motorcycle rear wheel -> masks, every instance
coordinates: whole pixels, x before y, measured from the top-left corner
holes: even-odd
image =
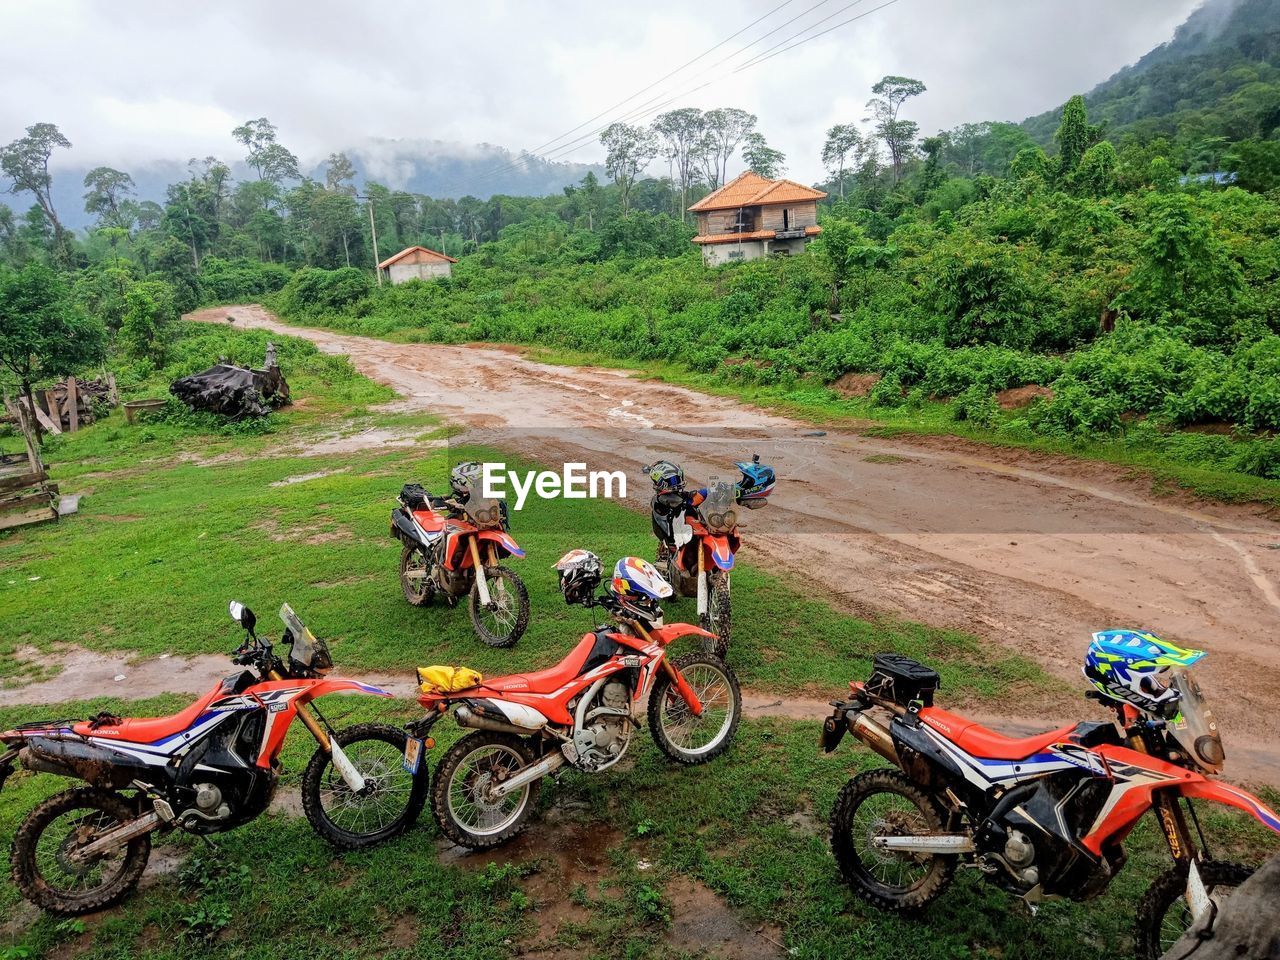
[[[536,781],[503,798],[487,796],[487,788],[537,760],[535,753],[524,739],[510,734],[476,730],[453,745],[437,766],[431,789],[432,812],[442,833],[455,843],[478,851],[497,846],[521,833],[537,803],[542,781]]]
[[[514,571],[502,566],[492,566],[484,570],[492,604],[487,608],[481,603],[478,583],[473,584],[469,599],[469,613],[477,636],[487,645],[499,648],[511,647],[518,641],[527,628],[530,612],[530,603],[527,589],[521,579]]]
[[[431,598],[432,592],[429,580],[432,565],[421,547],[403,546],[399,564],[400,583],[406,600],[410,605],[419,607],[427,604]],[[421,572],[424,576],[411,578],[407,576],[410,572],[416,573]]]
[[[1187,869],[1176,865],[1160,875],[1146,891],[1139,903],[1136,917],[1135,944],[1136,960],[1156,960],[1165,955],[1191,926],[1192,918],[1184,897],[1187,883]],[[1219,861],[1204,861],[1196,865],[1207,892],[1217,900],[1245,882],[1254,872],[1253,868],[1235,862]]]
[[[953,879],[957,857],[934,854],[916,855],[880,852],[871,845],[872,835],[888,834],[906,836],[945,832],[946,811],[932,795],[923,791],[898,770],[876,769],[856,775],[842,788],[831,815],[831,847],[843,877],[857,895],[874,906],[901,914],[922,910],[945,891]]]
[[[11,856],[12,879],[24,897],[36,906],[55,914],[73,916],[99,910],[119,902],[135,888],[148,861],[151,847],[150,834],[144,834],[88,863],[75,863],[66,856],[106,830],[135,819],[138,815],[120,795],[87,786],[58,793],[33,808],[15,833]]]
[[[305,769],[302,784],[303,811],[316,832],[336,847],[349,850],[369,847],[398,836],[415,823],[425,802],[429,778],[425,755],[420,758],[417,774],[410,774],[402,764],[408,734],[402,729],[385,724],[365,723],[339,730],[333,735],[354,767],[366,779],[366,790],[360,795],[353,794],[340,773],[333,767],[331,755],[318,747]]]

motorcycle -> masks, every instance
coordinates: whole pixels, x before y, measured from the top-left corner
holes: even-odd
[[[735,464],[743,476],[737,483],[713,478],[706,489],[690,492],[683,489],[683,471],[664,460],[641,469],[654,483],[655,493],[651,503],[652,526],[659,543],[657,559],[664,567],[667,578],[683,597],[696,597],[700,625],[717,637],[707,648],[716,655],[726,659],[731,638],[732,619],[730,579],[741,540],[738,524],[740,506],[753,510],[765,507],[776,483],[773,469],[761,464],[758,453],[750,461]]]
[[[391,516],[391,535],[403,543],[398,571],[404,596],[412,606],[423,606],[439,593],[451,607],[467,595],[469,614],[477,636],[488,646],[512,647],[527,629],[530,611],[528,591],[518,574],[499,563],[507,557],[524,558],[524,552],[508,533],[504,502],[471,493],[464,498],[432,498],[419,486],[410,483],[403,488]]]
[[[1236,806],[1280,833],[1280,817],[1246,791],[1214,779],[1225,759],[1217,726],[1189,670],[1173,669],[1168,686],[1177,709],[1154,714],[1091,689],[1087,695],[1115,709],[1115,722],[1077,722],[1030,737],[1010,738],[932,705],[939,678],[934,671],[904,656],[876,655],[870,680],[850,683],[851,699],[837,703],[823,725],[823,749],[831,753],[848,732],[897,767],[859,773],[842,788],[831,817],[831,845],[844,879],[863,900],[883,909],[905,913],[920,910],[945,892],[959,863],[978,868],[987,878],[1032,906],[1049,899],[1089,900],[1105,891],[1125,862],[1124,841],[1144,813],[1153,810],[1175,864],[1148,888],[1137,910],[1136,952],[1140,960],[1157,960],[1194,922],[1249,876],[1252,868],[1211,858],[1191,799]]]
[[[672,591],[650,564],[635,557],[619,561],[613,583],[597,598],[593,587],[600,582],[599,559],[585,551],[572,551],[558,565],[566,602],[602,608],[612,621],[584,635],[567,657],[548,669],[487,680],[469,672],[461,684],[423,686],[419,700],[427,715],[409,726],[410,735],[431,748],[430,728],[452,709],[456,724],[472,731],[455,743],[438,763],[431,788],[431,808],[443,834],[456,843],[474,849],[487,849],[520,834],[536,802],[542,779],[567,767],[599,774],[618,762],[626,753],[646,701],[649,731],[659,749],[670,759],[684,765],[703,764],[725,752],[734,737],[741,718],[741,694],[735,673],[717,657],[699,651],[670,662],[665,649],[673,640],[692,634],[707,636],[706,631],[684,623],[664,625],[656,600]],[[418,673],[422,679],[451,668],[427,668]]]
[[[282,608],[284,657],[276,655],[274,644],[257,636],[253,611],[233,600],[229,613],[246,630],[246,639],[230,658],[245,670],[229,675],[183,711],[168,717],[124,718],[103,712],[88,720],[63,719],[31,723],[0,733],[0,790],[18,762],[23,769],[81,780],[87,785],[60,792],[36,806],[18,827],[11,850],[12,876],[22,895],[33,904],[56,914],[77,915],[116,904],[136,887],[150,855],[152,833],[176,830],[199,835],[222,833],[248,822],[267,810],[278,783],[280,754],[290,725],[298,718],[319,743],[302,779],[303,810],[315,831],[339,849],[364,848],[398,835],[415,822],[425,800],[427,774],[410,774],[402,764],[407,735],[395,726],[367,723],[340,730],[332,729],[312,702],[323,695],[341,693],[393,696],[360,681],[325,677],[332,664],[327,645],[313,635],[286,603]]]

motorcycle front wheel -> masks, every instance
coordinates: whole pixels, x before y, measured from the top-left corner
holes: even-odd
[[[501,648],[513,646],[525,632],[529,621],[530,605],[528,593],[523,581],[516,573],[502,566],[491,566],[484,571],[491,601],[487,606],[481,602],[478,582],[472,585],[469,601],[469,613],[476,633],[486,645]]]
[[[151,842],[147,833],[85,862],[72,859],[74,852],[115,827],[139,816],[120,795],[85,786],[56,794],[35,807],[19,826],[14,838],[11,855],[12,879],[25,898],[50,913],[72,916],[99,910],[117,903],[136,887],[149,858]]]
[[[538,758],[523,738],[509,734],[477,730],[462,738],[447,752],[437,767],[431,792],[433,814],[443,834],[457,844],[476,850],[491,848],[509,840],[522,831],[537,802],[541,783],[536,781],[502,797],[492,794],[493,788]]]
[[[875,769],[855,776],[841,790],[830,818],[832,851],[845,880],[860,897],[880,909],[903,913],[921,910],[944,892],[954,877],[957,857],[934,854],[916,854],[878,850],[872,840],[878,836],[915,836],[945,833],[946,812],[938,801],[897,770]]]
[[[672,663],[693,690],[703,708],[701,716],[694,715],[672,679],[665,671],[659,675],[650,694],[648,708],[648,727],[656,745],[672,760],[687,765],[705,763],[723,753],[732,742],[741,719],[742,708],[739,682],[731,668],[716,656],[705,653],[693,653],[680,658]]]
[[[302,781],[303,811],[316,832],[336,847],[349,850],[369,847],[399,835],[415,823],[424,804],[428,785],[428,776],[425,756],[420,758],[417,773],[410,774],[403,762],[407,737],[405,730],[385,724],[366,723],[339,730],[333,736],[350,762],[365,780],[364,790],[354,792],[333,765],[331,754],[318,747],[307,766]]]
[[[731,610],[729,573],[722,571],[717,571],[708,575],[708,612],[700,617],[700,627],[717,635],[715,639],[704,638],[704,650],[722,659],[727,659],[731,632]]]
[[[1159,875],[1140,900],[1136,916],[1135,953],[1137,960],[1160,960],[1191,927],[1193,918],[1185,898],[1188,875],[1187,868],[1176,866]],[[1196,865],[1207,893],[1218,905],[1253,874],[1253,868],[1235,862],[1204,861]]]

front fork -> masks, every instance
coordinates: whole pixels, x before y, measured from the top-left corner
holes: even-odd
[[[491,597],[481,558],[478,539],[472,535],[469,541],[469,548],[474,569],[478,594],[482,605],[487,608],[491,605]],[[489,551],[490,559],[490,565],[497,566],[497,549],[491,542]]]
[[[314,737],[323,751],[329,754],[334,767],[339,773],[349,788],[356,793],[361,793],[366,787],[365,779],[347,757],[339,744],[309,710],[306,703],[296,709],[296,716]],[[273,669],[268,676],[273,680],[282,680],[287,679]]]
[[[706,552],[706,546],[700,540],[698,544],[697,571],[697,610],[700,617],[704,616],[708,613],[709,605],[709,592],[705,558]]]
[[[1193,918],[1197,921],[1213,906],[1201,879],[1198,866],[1201,856],[1188,828],[1184,811],[1176,794],[1170,790],[1158,790],[1153,793],[1152,804],[1171,855],[1177,865],[1187,870],[1187,885],[1184,896]],[[1139,752],[1150,753],[1142,737],[1135,734],[1128,737],[1130,747]]]
[[[688,706],[691,713],[696,717],[700,717],[704,713],[704,708],[699,698],[683,675],[663,656],[661,667],[666,674],[670,677],[677,691]],[[656,643],[645,627],[638,621],[632,621],[632,625],[638,632],[641,637],[651,644]]]

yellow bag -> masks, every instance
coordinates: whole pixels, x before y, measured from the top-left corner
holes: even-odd
[[[417,676],[422,694],[452,693],[476,686],[484,681],[480,673],[470,668],[450,666],[430,666],[417,668]]]

